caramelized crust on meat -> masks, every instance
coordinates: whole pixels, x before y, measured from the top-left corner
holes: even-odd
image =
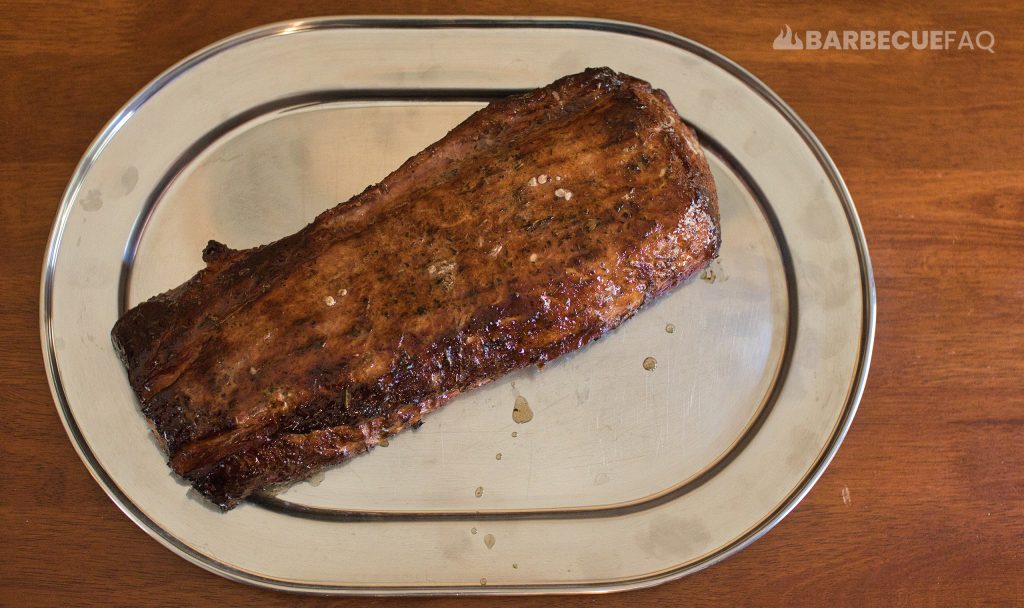
[[[703,268],[717,255],[720,243],[716,194],[709,168],[693,133],[684,125],[665,94],[643,81],[602,68],[562,78],[549,86],[488,105],[376,185],[321,215],[298,233],[258,248],[236,251],[212,240],[204,252],[206,267],[184,284],[126,311],[111,333],[143,410],[165,444],[171,467],[222,508],[230,508],[256,490],[296,480],[360,452],[409,426],[456,395],[524,366],[539,364],[579,348],[619,325],[647,302]]]

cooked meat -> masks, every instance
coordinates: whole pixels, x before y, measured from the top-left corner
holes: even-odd
[[[700,147],[663,92],[638,79],[603,68],[565,77],[546,87],[492,103],[363,193],[325,212],[299,232],[255,249],[235,250],[211,240],[203,255],[206,266],[187,282],[124,313],[111,333],[143,410],[166,447],[171,468],[225,510],[255,491],[304,478],[317,470],[367,450],[458,395],[521,367],[545,362],[579,348],[618,326],[646,303],[706,266],[718,253],[720,238],[715,187]]]

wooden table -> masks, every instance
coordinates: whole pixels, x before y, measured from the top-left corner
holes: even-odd
[[[84,149],[111,115],[150,79],[182,57],[238,30],[289,18],[336,13],[427,13],[584,15],[639,22],[679,33],[713,47],[748,68],[789,102],[819,136],[842,172],[857,204],[873,256],[879,307],[874,362],[859,414],[835,461],[802,504],[772,532],[738,555],[697,575],[652,589],[612,596],[557,598],[560,605],[802,606],[807,605],[1024,605],[1024,97],[1024,10],[947,1],[921,7],[857,9],[811,2],[787,7],[699,7],[683,1],[631,2],[604,0],[430,2],[360,0],[343,5],[317,1],[286,9],[271,3],[249,9],[184,7],[172,2],[22,3],[6,7],[0,23],[0,277],[0,358],[2,497],[0,501],[0,603],[7,605],[137,605],[252,604],[283,606],[346,603],[272,593],[230,582],[192,566],[153,541],[118,511],[86,472],[61,427],[44,378],[37,330],[39,274],[44,245],[61,193]],[[991,30],[996,51],[772,51],[771,42],[785,23],[796,29]],[[480,604],[547,606],[551,599],[512,599]],[[402,604],[402,600],[351,600],[351,605]],[[430,601],[437,606],[458,603],[450,598]]]

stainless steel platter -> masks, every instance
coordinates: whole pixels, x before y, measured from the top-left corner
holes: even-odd
[[[817,139],[783,102],[745,70],[706,47],[669,33],[626,23],[575,19],[325,18],[272,25],[232,36],[180,62],[141,91],[105,127],[76,169],[57,214],[43,270],[41,328],[46,367],[59,413],[85,465],[116,504],[151,536],[193,563],[229,578],[270,588],[324,594],[492,594],[612,591],[653,585],[703,568],[743,548],[782,519],[807,492],[833,457],[853,417],[867,374],[874,326],[874,290],[868,254],[852,201],[836,169]],[[180,283],[201,267],[200,252],[210,238],[240,249],[283,237],[380,178],[490,100],[599,64],[630,73],[664,89],[703,142],[719,188],[724,243],[721,256],[703,276],[662,299],[605,339],[542,369],[524,370],[455,400],[415,432],[276,496],[262,496],[224,515],[208,507],[171,474],[149,433],[109,339],[110,328],[123,309]],[[535,415],[525,424],[512,419],[516,398],[526,399]]]

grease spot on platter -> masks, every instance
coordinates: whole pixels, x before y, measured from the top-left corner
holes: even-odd
[[[81,207],[86,211],[96,211],[102,208],[104,202],[100,190],[89,190],[82,199]]]
[[[120,180],[123,191],[123,195],[128,195],[133,191],[138,182],[139,176],[138,169],[134,166],[129,166],[123,173]]]
[[[513,421],[518,424],[523,424],[529,422],[533,419],[533,412],[525,398],[521,396],[517,396],[515,402],[512,414]]]

